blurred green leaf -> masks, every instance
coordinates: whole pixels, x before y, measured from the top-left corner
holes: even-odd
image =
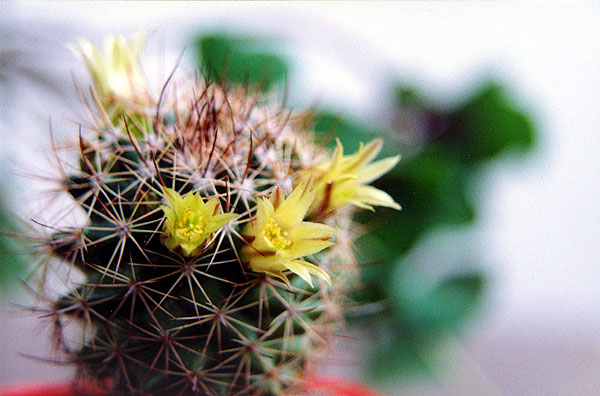
[[[371,348],[371,357],[368,367],[370,376],[380,379],[393,379],[400,373],[407,375],[423,375],[433,370],[436,363],[436,355],[434,351],[443,335],[460,327],[481,303],[486,278],[481,273],[462,273],[448,276],[436,284],[431,284],[428,280],[415,276],[415,268],[405,267],[400,272],[404,275],[399,279],[389,276],[385,277],[388,284],[387,290],[392,292],[387,297],[389,308],[369,319],[370,326],[369,333],[374,336],[369,341]]]
[[[430,372],[432,368],[431,359],[423,358],[428,356],[427,350],[428,342],[406,333],[398,332],[390,336],[388,342],[382,343],[378,343],[380,347],[375,349],[371,355],[368,367],[370,376],[379,380],[387,380],[396,378],[397,373],[403,373],[406,375],[420,375]]]
[[[349,153],[357,151],[361,142],[367,142],[381,136],[380,132],[358,122],[333,112],[319,111],[314,115],[313,124],[313,130],[319,135],[323,136],[328,143],[330,148],[335,148],[335,137],[339,138],[343,146],[346,153]]]
[[[361,273],[368,289],[357,295],[358,301],[369,303],[382,302],[384,308],[372,314],[368,321],[377,321],[379,335],[373,339],[373,357],[370,367],[371,374],[379,378],[427,371],[435,362],[435,357],[430,352],[448,332],[458,330],[481,304],[483,291],[486,283],[484,273],[468,272],[450,275],[436,283],[419,276],[418,264],[406,259],[415,244],[439,227],[463,226],[472,223],[476,216],[478,206],[472,194],[472,185],[476,183],[482,164],[508,151],[524,153],[531,149],[535,142],[535,131],[532,120],[524,110],[518,106],[502,86],[489,81],[463,102],[445,109],[420,93],[418,89],[406,86],[396,86],[396,100],[399,107],[410,119],[419,121],[424,133],[421,146],[412,149],[392,171],[373,184],[388,193],[404,208],[400,212],[384,208],[377,208],[375,219],[371,213],[359,213],[357,219],[368,224],[372,231],[357,243],[360,260],[377,262],[378,258],[384,261],[378,264],[364,267]],[[348,132],[363,137],[364,131],[353,132],[349,127]],[[398,150],[389,140],[385,146]]]
[[[391,193],[398,202],[413,201],[403,206],[404,210],[401,215],[412,221],[417,217],[424,217],[423,223],[429,227],[450,224],[458,225],[472,222],[475,217],[475,210],[467,189],[471,182],[471,169],[446,153],[447,149],[432,145],[427,147],[418,155],[408,159],[398,165],[389,176],[377,183],[383,188],[391,188]]]
[[[409,85],[401,84],[397,84],[393,89],[396,102],[397,105],[404,108],[408,108],[429,109],[431,105],[430,101],[422,95],[416,87]]]
[[[358,262],[362,264],[361,271],[361,279],[363,287],[353,292],[353,298],[363,304],[373,303],[377,303],[387,298],[387,293],[385,289],[381,287],[381,274],[393,270],[393,264],[398,254],[394,247],[373,233],[366,233],[356,241],[356,253]]]
[[[23,261],[24,256],[22,252],[16,249],[14,245],[14,239],[0,234],[0,285],[4,288],[8,289],[14,287],[15,282],[19,279],[25,269],[24,260]]]
[[[428,307],[427,313],[433,323],[438,323],[440,327],[454,327],[460,324],[474,312],[481,303],[482,295],[486,282],[484,274],[478,273],[464,273],[450,276],[446,278],[435,287],[429,295],[428,301],[426,303]]]
[[[484,275],[476,273],[463,273],[450,276],[435,285],[428,285],[424,282],[416,282],[412,280],[413,284],[409,284],[405,281],[402,288],[396,288],[399,292],[395,293],[395,304],[402,305],[396,308],[397,320],[407,321],[420,332],[424,331],[431,332],[447,331],[455,328],[463,322],[480,304],[485,282]]]
[[[450,115],[452,123],[444,142],[456,151],[456,158],[466,163],[475,163],[488,160],[506,151],[510,151],[523,154],[533,148],[535,141],[535,130],[531,118],[521,109],[517,105],[504,87],[493,82],[487,82],[476,93]]]
[[[378,138],[385,138],[387,131],[370,126],[365,123],[342,114],[324,110],[317,110],[313,116],[313,122],[312,127],[313,131],[317,133],[330,148],[335,148],[335,137],[339,138],[344,148],[345,153],[353,153],[357,151],[361,142],[366,143]],[[399,155],[399,147],[396,145],[384,144],[381,150],[380,157]]]
[[[373,254],[379,254],[379,259],[389,261],[407,253],[420,238],[433,228],[445,225],[461,225],[471,223],[475,218],[475,207],[468,190],[471,175],[467,167],[450,157],[438,154],[437,150],[433,149],[400,163],[391,173],[373,184],[377,187],[387,192],[403,206],[401,211],[385,208],[377,208],[375,216],[371,213],[362,212],[356,216],[357,220],[369,224],[371,229],[370,234],[382,241],[387,247],[377,249]],[[372,250],[369,245],[358,241],[359,250]],[[391,252],[392,256],[384,255]]]
[[[241,84],[258,85],[264,90],[268,89],[274,84],[284,82],[289,70],[288,62],[281,56],[271,51],[273,44],[267,40],[262,40],[248,36],[237,36],[225,34],[209,34],[198,37],[195,43],[197,56],[203,72],[211,81],[228,81]]]
[[[14,288],[26,269],[26,255],[23,246],[17,238],[9,235],[11,233],[16,231],[16,228],[10,219],[10,215],[0,196],[0,285],[3,291],[9,291]]]
[[[520,109],[516,105],[502,86],[494,83],[488,83],[456,112],[463,130],[458,132],[464,137],[465,147],[465,154],[464,159],[471,162],[485,160],[497,155],[508,148],[524,154],[533,147],[535,140],[535,133],[533,124],[530,118]]]

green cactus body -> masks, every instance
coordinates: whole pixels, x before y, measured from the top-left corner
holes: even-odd
[[[355,275],[351,245],[355,233],[350,233],[352,207],[328,209],[326,204],[313,205],[319,194],[321,203],[337,190],[352,194],[348,182],[358,178],[345,175],[326,181],[328,192],[317,191],[319,174],[308,176],[315,165],[326,163],[332,156],[305,127],[307,116],[273,106],[249,88],[228,88],[192,78],[175,88],[169,85],[155,101],[139,87],[126,91],[137,92],[135,99],[109,96],[96,100],[94,127],[79,137],[79,167],[61,182],[87,220],[75,228],[57,224],[45,247],[49,252],[46,269],[61,259],[61,266],[79,270],[85,280],[64,279],[70,289],[53,302],[49,314],[55,318],[57,342],[84,379],[102,380],[111,395],[273,395],[300,393],[298,385],[318,350],[340,326],[343,298]],[[62,328],[67,318],[82,324],[81,340],[67,342]],[[385,193],[378,190],[377,203],[361,192],[362,202],[385,206]],[[394,164],[387,163],[367,169],[375,178]],[[372,158],[347,162],[358,169]]]

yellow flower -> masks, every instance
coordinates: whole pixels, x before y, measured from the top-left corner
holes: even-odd
[[[137,34],[128,42],[124,37],[114,36],[107,38],[104,44],[104,54],[90,42],[82,39],[77,45],[72,46],[72,50],[84,61],[92,77],[95,90],[101,103],[107,109],[116,102],[135,101],[140,98],[142,94],[146,92],[146,84],[139,66],[141,52],[145,41],[144,35]]]
[[[221,207],[218,198],[214,197],[205,203],[201,196],[195,193],[188,193],[183,197],[172,189],[164,188],[164,196],[169,206],[160,205],[166,216],[164,227],[163,243],[172,251],[180,247],[185,256],[197,255],[205,248],[215,232],[237,216],[235,213],[221,213]]]
[[[303,172],[301,177],[305,179],[312,177],[315,181],[316,198],[310,208],[310,213],[314,215],[319,214],[324,214],[348,205],[352,205],[365,209],[373,210],[372,205],[389,207],[399,210],[400,206],[386,193],[367,184],[375,180],[393,168],[399,161],[399,156],[390,157],[370,163],[380,151],[382,143],[382,139],[377,139],[365,145],[361,143],[358,151],[354,154],[344,156],[342,143],[337,138],[337,146],[331,159],[318,164],[307,172]]]
[[[331,237],[336,231],[327,225],[304,221],[303,220],[315,196],[315,192],[311,187],[312,182],[305,182],[297,186],[286,199],[277,187],[271,195],[270,199],[262,198],[258,199],[256,216],[244,229],[242,234],[247,244],[241,248],[241,260],[248,264],[251,270],[270,274],[287,282],[287,278],[283,271],[290,271],[298,275],[312,286],[311,273],[322,278],[330,284],[330,276],[322,269],[302,259],[305,256],[316,253],[332,245]]]

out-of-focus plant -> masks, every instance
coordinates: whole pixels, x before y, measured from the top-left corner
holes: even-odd
[[[23,250],[18,240],[11,235],[17,231],[17,227],[9,215],[10,211],[6,207],[4,194],[0,192],[0,298],[5,291],[10,291],[14,286],[26,267],[26,256],[23,254]]]
[[[377,220],[364,218],[365,224],[373,229],[358,242],[359,259],[365,263],[362,275],[365,286],[355,297],[359,306],[375,307],[377,309],[360,309],[362,316],[356,323],[369,328],[372,359],[368,370],[376,377],[391,378],[399,374],[432,369],[435,358],[431,352],[447,336],[463,326],[480,305],[486,281],[484,273],[477,269],[450,272],[436,281],[420,275],[419,263],[410,262],[410,254],[417,243],[427,242],[427,236],[443,227],[448,232],[463,229],[475,222],[479,209],[472,190],[484,165],[510,151],[525,154],[534,146],[535,130],[530,117],[514,100],[504,86],[492,81],[486,81],[467,99],[445,107],[422,95],[417,88],[401,85],[395,86],[394,121],[386,125],[370,125],[325,109],[317,112],[312,120],[314,129],[325,137],[338,136],[344,146],[355,151],[361,141],[369,141],[375,136],[384,136],[383,153],[387,156],[402,153],[403,158],[399,165],[373,185],[386,190],[404,208],[400,212],[384,207],[377,209]],[[236,82],[261,82],[265,88],[283,80],[290,65],[265,42],[246,37],[220,34],[199,36],[195,39],[199,63],[204,66],[204,71],[215,78]],[[438,266],[447,268],[449,263],[442,263]]]
[[[213,82],[223,81],[251,85],[260,85],[266,92],[274,83],[281,83],[287,76],[289,69],[289,64],[284,56],[273,52],[273,43],[269,40],[246,36],[235,36],[227,34],[209,34],[198,37],[195,41],[196,52],[201,60],[200,66],[202,71]]]
[[[489,81],[484,83],[466,100],[445,108],[422,96],[416,88],[401,86],[396,87],[396,115],[387,135],[388,147],[403,147],[404,158],[392,173],[379,181],[376,185],[385,186],[395,200],[402,203],[403,211],[398,213],[382,208],[378,212],[383,220],[358,244],[362,261],[378,263],[364,268],[363,279],[367,286],[357,298],[362,303],[380,303],[368,322],[370,334],[377,334],[371,341],[373,357],[370,369],[375,376],[384,377],[413,370],[430,370],[435,362],[433,350],[446,335],[454,334],[476,310],[480,303],[485,284],[485,275],[479,270],[454,271],[436,281],[428,279],[420,274],[419,263],[411,262],[409,256],[417,243],[427,243],[427,237],[435,231],[457,232],[474,223],[479,211],[473,188],[484,165],[508,152],[525,154],[532,148],[535,140],[535,131],[530,116],[516,104],[505,87],[495,82]],[[353,140],[371,135],[375,132],[366,128],[359,129],[356,122],[345,119],[340,121],[338,128],[350,125],[347,135],[338,130],[338,136],[349,136]],[[457,263],[438,262],[438,267],[447,268]],[[320,121],[331,119],[332,115],[324,115]],[[474,250],[474,246],[464,246],[465,249]]]

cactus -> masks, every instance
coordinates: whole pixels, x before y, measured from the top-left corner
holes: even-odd
[[[352,212],[377,205],[400,208],[386,193],[366,185],[396,165],[397,157],[373,161],[381,146],[379,139],[361,147],[356,154],[344,155],[340,142],[333,154],[309,131],[310,113],[297,113],[275,105],[253,87],[230,87],[195,77],[170,78],[157,97],[152,97],[139,69],[140,39],[111,38],[104,53],[82,40],[74,49],[90,70],[93,81],[89,102],[91,120],[72,147],[77,151],[77,165],[61,177],[60,184],[84,219],[75,225],[57,222],[41,244],[45,259],[41,273],[62,273],[67,290],[51,300],[46,311],[55,327],[56,345],[77,369],[77,377],[102,382],[110,395],[269,395],[298,394],[302,376],[308,371],[318,352],[343,324],[342,310],[356,277],[352,241],[359,233],[352,224]],[[67,323],[79,324],[80,338],[69,334]]]

